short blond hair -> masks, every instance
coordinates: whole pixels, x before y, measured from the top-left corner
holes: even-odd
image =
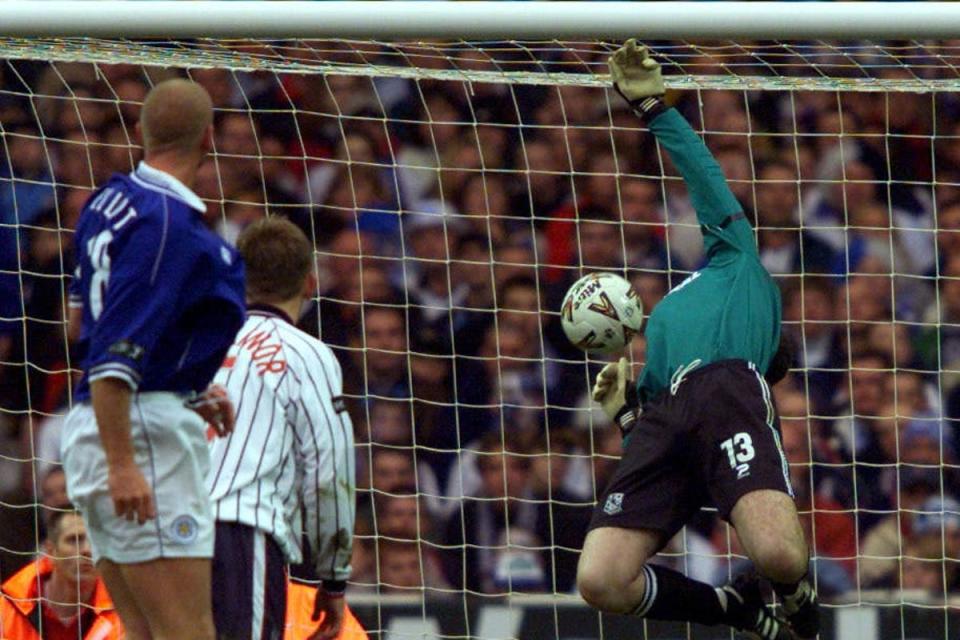
[[[205,89],[197,83],[186,79],[177,78],[158,83],[147,95],[141,112],[140,125],[145,153],[172,151],[190,152],[199,149],[206,131],[213,121],[213,110],[211,98]]]

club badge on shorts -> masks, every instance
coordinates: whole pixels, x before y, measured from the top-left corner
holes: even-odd
[[[603,508],[604,513],[608,515],[615,515],[622,512],[622,506],[624,494],[620,492],[609,494]]]
[[[189,544],[195,541],[198,536],[198,525],[197,521],[193,516],[187,515],[181,515],[174,519],[170,526],[171,536],[174,541],[181,544]]]

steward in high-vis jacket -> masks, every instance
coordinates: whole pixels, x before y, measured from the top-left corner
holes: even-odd
[[[0,586],[0,640],[111,640],[118,640],[124,636],[123,628],[109,595],[92,562],[84,523],[79,513],[72,511],[55,512],[48,525],[48,535],[43,546],[43,555],[18,571]]]
[[[286,619],[285,640],[313,640],[323,621],[323,612],[319,612],[319,616],[315,618],[315,604],[317,587],[288,579]],[[344,607],[344,617],[336,640],[368,640],[368,635],[349,607]]]

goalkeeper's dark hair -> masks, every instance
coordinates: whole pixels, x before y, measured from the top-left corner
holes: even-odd
[[[313,265],[313,246],[301,229],[284,217],[272,216],[253,223],[240,234],[236,245],[245,262],[246,276],[246,295],[249,303],[282,303],[294,298],[301,292],[306,277]]]
[[[778,348],[770,362],[764,377],[768,384],[772,386],[776,384],[785,378],[790,369],[796,366],[796,356],[797,352],[796,343],[792,335],[782,327],[780,335],[780,340]]]

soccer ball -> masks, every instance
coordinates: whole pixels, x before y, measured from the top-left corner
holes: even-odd
[[[640,330],[643,318],[642,302],[627,280],[617,275],[608,273],[594,273],[582,277],[571,286],[564,298],[561,309],[561,324],[567,338],[577,347],[589,353],[610,353],[623,349]]]

